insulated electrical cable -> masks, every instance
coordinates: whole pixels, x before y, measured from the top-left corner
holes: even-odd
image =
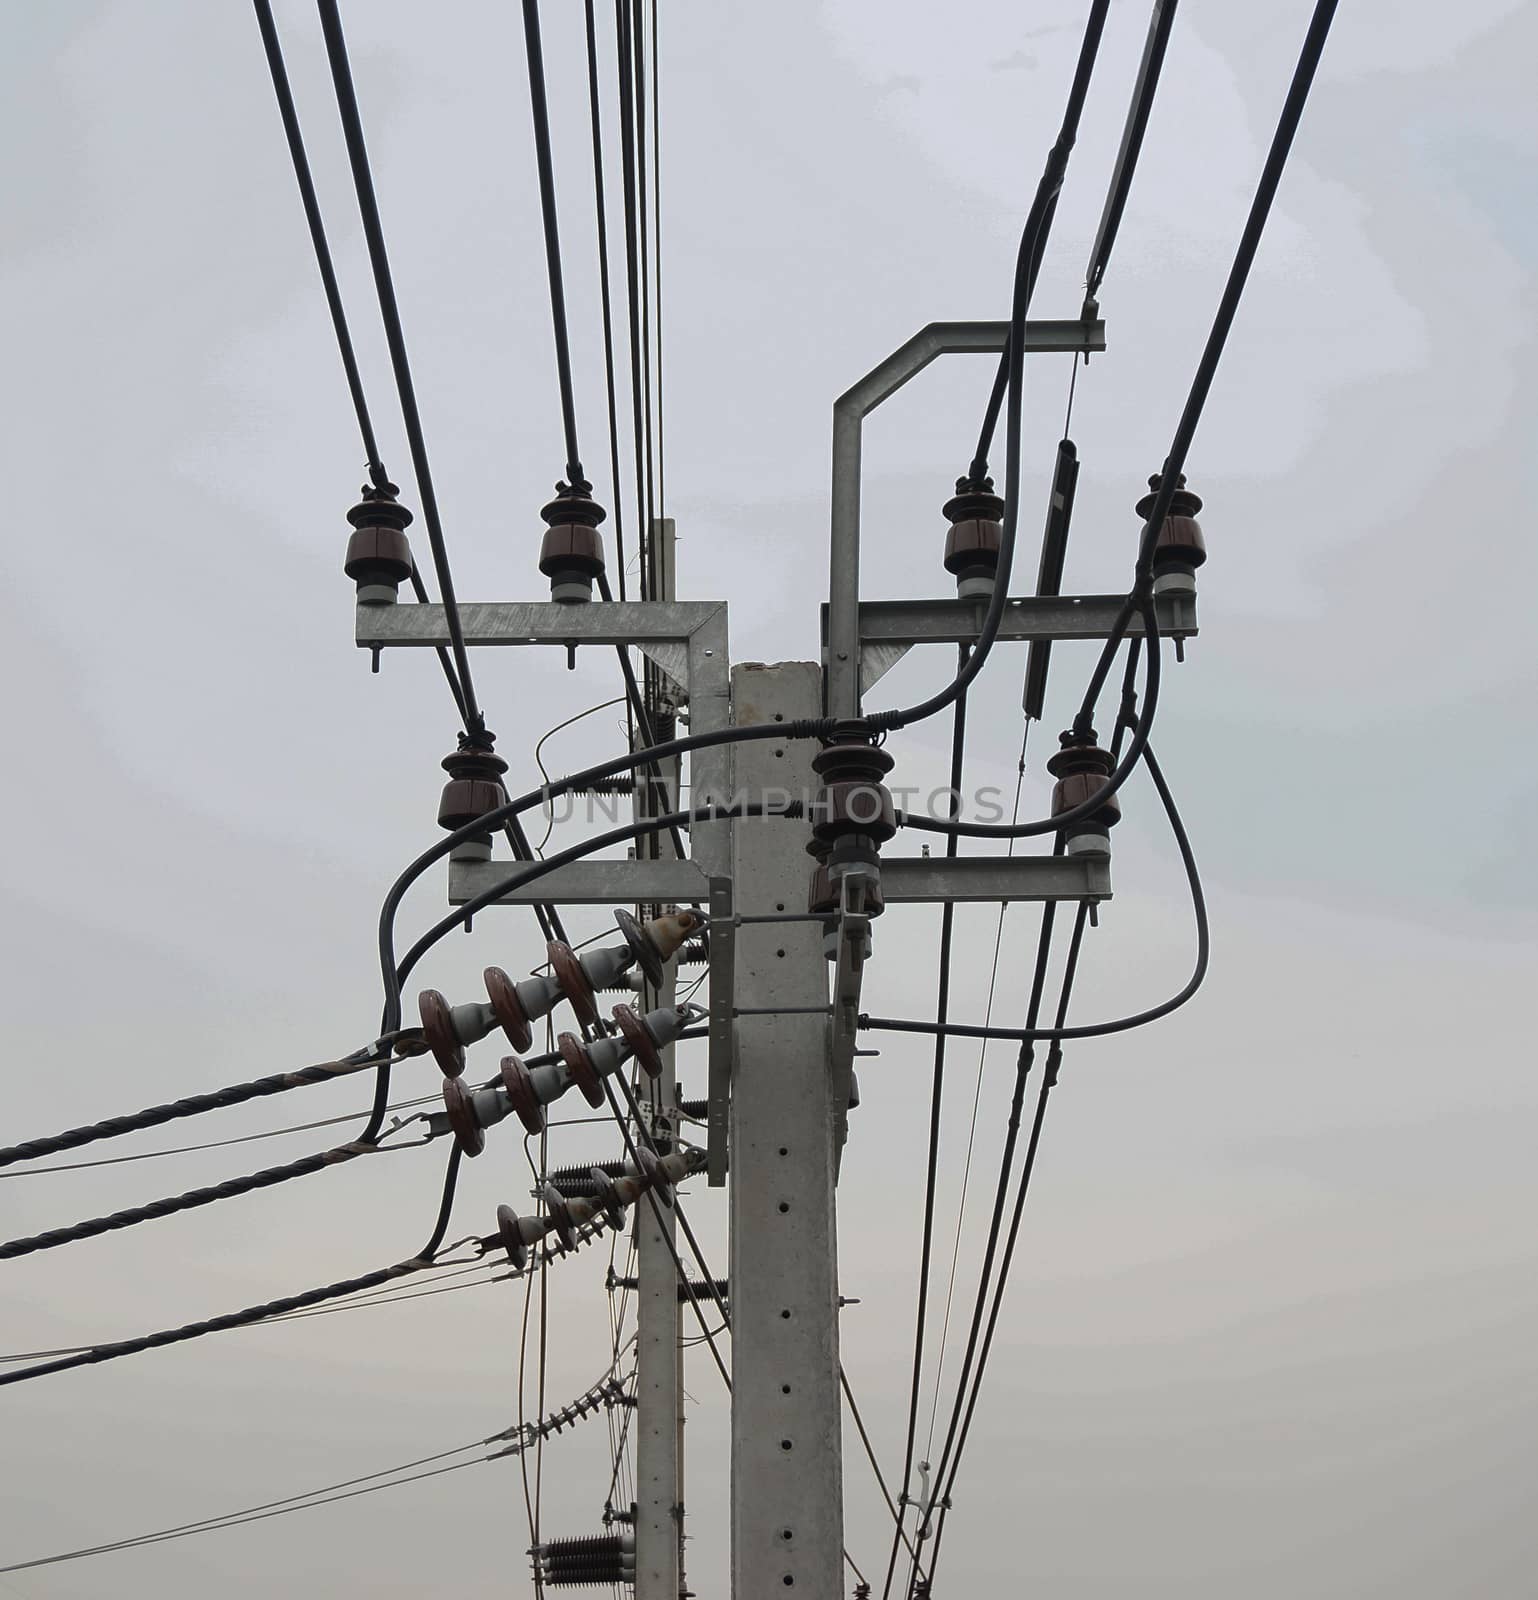
[[[565,447],[567,480],[574,488],[586,483],[578,445],[565,296],[560,244],[538,0],[523,0],[522,12],[545,249]]]
[[[370,480],[375,489],[395,493],[381,459],[358,368],[353,345],[279,39],[268,0],[253,0],[278,105],[338,348],[364,446]],[[464,693],[447,648],[436,645],[435,652],[463,723],[468,724]],[[409,577],[416,600],[426,604],[429,595],[415,565]]]
[[[1252,201],[1230,271],[1161,473],[1161,481],[1140,537],[1134,585],[1107,639],[1087,689],[1076,725],[1092,722],[1095,704],[1138,599],[1150,583],[1152,555],[1159,531],[1167,515],[1239,305],[1324,48],[1336,7],[1336,0],[1317,1]]]
[[[937,1186],[939,1143],[948,1035],[936,1034],[932,1074],[925,1189],[913,1351],[911,1387],[899,1504],[905,1507],[909,1501],[919,1405]],[[938,962],[936,1021],[943,1023],[948,1020],[955,902],[947,899],[942,906]],[[959,813],[965,749],[967,696],[958,696],[954,708],[947,804],[952,817]],[[906,1536],[899,1514],[889,1558],[887,1584],[889,1588],[899,1547]],[[946,840],[945,858],[956,859],[960,839],[953,835]],[[963,660],[968,647],[963,644],[959,649]]]
[[[317,0],[335,92],[411,458],[451,642],[450,646],[464,702],[466,734],[473,738],[485,736],[484,720],[477,702],[405,341],[348,55],[336,0]]]
[[[953,1491],[981,1387],[1014,1254],[1024,1202],[1034,1172],[1048,1097],[1057,1080],[1061,1061],[1061,1044],[1054,1041],[1049,1051],[1018,1184],[1010,1225],[993,1290],[992,1301],[961,1423],[947,1476],[943,1459],[936,1477],[936,1500],[939,1510],[927,1576],[932,1584]],[[1061,980],[1056,1018],[1059,1028],[1065,1021],[1088,917],[1089,902],[1079,903]],[[960,1411],[965,1385],[965,1379],[956,1399]]]
[[[250,1325],[286,1313],[381,1285],[431,1266],[446,1231],[462,1156],[457,1144],[449,1155],[438,1217],[429,1240],[415,1256],[369,1273],[203,1321],[126,1340],[112,1342],[17,1371],[0,1373],[0,1387],[86,1365],[93,1365],[215,1333]]]
[[[1094,0],[1085,27],[1077,64],[1059,132],[1050,151],[1021,236],[1014,278],[1007,356],[1006,452],[1004,506],[995,579],[987,610],[972,651],[950,684],[912,707],[878,713],[864,719],[871,731],[888,732],[924,719],[952,704],[980,672],[996,640],[1007,599],[1020,511],[1020,465],[1025,331],[1037,246],[1047,231],[1069,161],[1109,7],[1109,0]]]
[[[593,160],[596,224],[599,261],[599,281],[605,369],[616,558],[621,601],[627,599],[622,484],[619,456],[619,435],[610,272],[600,85],[596,36],[595,0],[584,0],[585,38]]]
[[[367,1113],[360,1111],[335,1117],[188,1146],[173,1147],[119,1156],[0,1172],[0,1180],[87,1169],[200,1152],[304,1132],[355,1121]],[[388,1109],[392,1112],[438,1102],[439,1096],[433,1095],[393,1103]]]
[[[1100,288],[1126,207],[1156,93],[1178,0],[1154,0],[1151,18],[1111,182],[1086,269],[1086,298],[1093,299]]]
[[[965,1393],[975,1357],[979,1333],[986,1302],[986,1288],[991,1278],[1007,1195],[1007,1186],[1020,1126],[1027,1080],[1034,1056],[1032,1048],[1022,1047],[1017,1060],[1016,1078],[1010,1106],[1000,1164],[1000,1175],[979,1275],[978,1296],[965,1347],[957,1392],[958,1398]],[[1043,998],[1057,905],[1049,901],[1043,905],[1030,991],[1026,1011],[1027,1026],[1034,1027]],[[946,1472],[958,1423],[958,1416],[953,1413],[934,1481],[939,1484]],[[933,1500],[931,1496],[918,1529],[916,1543],[921,1547],[927,1535]]]
[[[33,1139],[0,1150],[0,1167],[57,1153],[158,1126],[165,1123],[303,1087],[324,1083],[383,1064],[380,1053],[382,1047],[393,1045],[398,1052],[403,1038],[393,1035],[361,1048],[346,1057],[221,1088],[71,1129],[55,1135]],[[387,1049],[385,1059],[392,1063],[405,1058],[404,1054],[390,1055]],[[418,1030],[410,1030],[412,1043]]]
[[[943,1029],[954,1036],[1032,1041],[1100,1037],[1141,1027],[1180,1008],[1198,991],[1206,975],[1210,958],[1210,929],[1206,904],[1193,854],[1186,832],[1162,779],[1157,763],[1151,757],[1151,747],[1145,747],[1142,758],[1158,791],[1179,849],[1191,897],[1197,935],[1197,953],[1191,978],[1174,996],[1146,1010],[1106,1022],[1068,1027],[1015,1029],[946,1023]],[[925,1021],[877,1017],[862,1013],[857,1022],[861,1029],[933,1034],[940,1025]]]
[[[175,1195],[31,1236],[0,1242],[0,1262],[78,1242],[277,1185],[335,1167],[363,1156],[380,1153],[390,1147],[350,1142],[299,1159]]]

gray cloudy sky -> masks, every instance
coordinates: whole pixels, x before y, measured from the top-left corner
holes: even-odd
[[[1157,738],[1210,886],[1217,954],[1200,1001],[1153,1031],[1069,1049],[949,1539],[940,1593],[980,1593],[1023,1571],[1061,1597],[1514,1596],[1532,1585],[1537,1091],[1532,1083],[1534,558],[1534,15],[1513,0],[1344,6],[1189,471],[1207,502],[1202,637],[1168,679]],[[6,696],[4,1129],[18,1138],[321,1057],[362,1041],[377,1018],[373,912],[393,874],[429,840],[451,708],[425,657],[366,672],[340,564],[360,456],[247,5],[0,5],[0,305],[7,580],[0,592]],[[1016,233],[1061,106],[1081,5],[677,2],[662,17],[668,487],[686,597],[727,596],[739,660],[811,656],[824,580],[830,400],[925,320],[1004,314]],[[247,1331],[7,1390],[1,1556],[19,1560],[260,1502],[482,1437],[515,1416],[519,1301],[507,1287]],[[559,469],[559,438],[516,7],[351,2],[345,12],[447,529],[465,596],[536,596],[537,510]],[[1111,348],[1081,375],[1073,427],[1084,462],[1068,583],[1098,591],[1123,581],[1143,478],[1162,458],[1306,21],[1305,0],[1185,0],[1104,304]],[[0,1280],[4,1352],[131,1335],[370,1269],[417,1247],[437,1196],[437,1153],[382,1160],[8,1266]],[[505,1461],[308,1515],[0,1580],[0,1592],[28,1597],[525,1594],[522,1486]],[[881,1452],[897,1470],[920,1212],[929,1047],[898,1038],[866,1066],[840,1193],[845,1359]],[[941,593],[939,506],[968,455],[989,366],[957,360],[902,394],[868,430],[869,593]],[[1140,779],[1118,836],[1117,897],[1085,950],[1078,1017],[1148,1004],[1184,979],[1192,935],[1172,848]],[[586,453],[603,455],[578,6],[545,6]],[[390,463],[406,472],[312,11],[278,8]],[[1037,301],[1042,315],[1071,315],[1147,17],[1116,6]],[[6,1238],[306,1152],[318,1134],[159,1162],[0,1180]],[[519,787],[538,733],[613,688],[610,664],[484,658],[477,680]],[[725,1592],[725,1408],[706,1359],[690,1364],[689,1576],[703,1596]],[[586,1387],[608,1350],[600,1259],[552,1275],[551,1402]],[[932,1005],[934,912],[907,911],[880,926],[871,1009],[921,1013]],[[546,1530],[593,1527],[608,1473],[601,1426],[546,1456]],[[463,995],[483,964],[535,961],[533,925],[509,912],[435,954],[422,976]],[[1012,783],[1019,679],[1002,657],[973,700],[975,781]],[[1012,1074],[1007,1050],[988,1057],[959,1295],[974,1268]],[[207,1139],[352,1111],[366,1098],[357,1081],[183,1126]],[[1028,375],[1026,506],[1040,505],[1069,372],[1060,357]],[[480,1230],[529,1180],[507,1131],[467,1173],[454,1232]],[[956,1211],[974,1053],[959,1050],[943,1155],[942,1255]],[[961,915],[957,1014],[981,1013],[994,913]],[[879,1565],[883,1515],[861,1459],[846,1467],[850,1550]],[[947,734],[935,723],[893,741],[905,782],[938,775]],[[1018,1017],[1031,918],[1007,921],[998,1015]],[[615,748],[609,713],[551,741],[557,768]],[[1046,735],[1067,715],[1087,659],[1061,650]],[[946,661],[912,657],[881,695],[935,683]],[[723,1261],[720,1198],[700,1191],[692,1212]],[[570,1130],[563,1159],[612,1154],[600,1130]],[[439,914],[437,880],[407,902],[405,928]],[[400,1093],[433,1091],[431,1064],[401,1072]]]

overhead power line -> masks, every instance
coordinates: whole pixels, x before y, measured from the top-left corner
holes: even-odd
[[[312,1086],[376,1067],[389,1056],[388,1044],[399,1050],[402,1039],[383,1039],[341,1058],[183,1098],[0,1149],[0,1167],[31,1160],[158,1126],[170,1122],[304,1087]],[[421,1052],[413,1029],[410,1054]]]
[[[347,150],[416,481],[451,642],[450,646],[464,703],[466,734],[474,738],[485,734],[485,724],[475,694],[465,642],[389,260],[343,30],[335,0],[317,0]]]

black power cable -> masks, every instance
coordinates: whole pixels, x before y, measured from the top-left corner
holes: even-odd
[[[1087,726],[1093,719],[1095,703],[1140,595],[1147,592],[1155,543],[1170,506],[1255,257],[1336,11],[1336,0],[1317,0],[1220,301],[1161,473],[1161,482],[1140,538],[1135,583],[1108,638],[1088,686],[1078,721]]]
[[[610,283],[607,211],[600,88],[594,0],[584,0],[586,52],[593,159],[596,227],[598,248],[601,312],[605,365],[607,418],[609,434],[616,558],[621,601],[627,598],[622,485],[619,457],[619,432],[615,369],[613,312]]]
[[[378,448],[353,345],[279,39],[268,0],[253,0],[280,114],[337,343],[366,456],[370,480],[377,489],[394,492]],[[462,720],[467,719],[464,695],[447,648],[438,646],[434,649]],[[417,601],[425,603],[429,597],[418,570],[414,566],[409,579]]]
[[[466,734],[484,736],[485,727],[475,694],[408,355],[346,46],[336,0],[317,0],[342,126],[409,448],[451,642],[450,646],[463,698]]]
[[[537,0],[523,0],[522,11],[544,238],[565,445],[567,479],[574,488],[586,483],[578,443],[558,222],[542,44]]]
[[[947,1477],[943,1461],[936,1479],[936,1500],[940,1508],[927,1576],[932,1582],[939,1555],[948,1509],[981,1387],[1014,1254],[1024,1202],[1035,1166],[1049,1093],[1058,1080],[1062,1045],[1054,1040],[1049,1052],[1025,1153],[1009,1229],[994,1286],[992,1302],[974,1370],[970,1394],[966,1399]],[[1064,1025],[1087,921],[1088,902],[1079,903],[1067,952],[1056,1015],[1056,1026]],[[957,1396],[957,1413],[961,1410],[966,1385],[964,1379]],[[1007,1191],[1007,1183],[1001,1183],[1000,1200]]]
[[[0,1150],[0,1167],[39,1158],[157,1126],[168,1122],[306,1086],[324,1083],[380,1065],[381,1047],[388,1043],[382,1040],[337,1061],[321,1063],[298,1070],[271,1075],[71,1129],[56,1135],[29,1140]]]
[[[980,672],[996,639],[1007,600],[1020,510],[1020,463],[1025,329],[1039,248],[1048,231],[1069,160],[1109,8],[1109,0],[1094,0],[1086,23],[1076,68],[1059,132],[1050,151],[1021,236],[1016,265],[1008,341],[1006,346],[1007,374],[1005,501],[994,589],[972,652],[948,686],[912,707],[879,713],[864,720],[872,730],[885,733],[931,716],[954,702]]]
[[[1159,81],[1178,0],[1154,0],[1150,23],[1110,187],[1090,255],[1086,275],[1086,298],[1095,298],[1105,274],[1128,199]]]
[[[1027,1045],[1020,1050],[1000,1167],[1000,1177],[979,1276],[978,1297],[968,1335],[957,1391],[958,1397],[965,1393],[975,1358],[985,1304],[986,1286],[991,1278],[1007,1195],[1007,1182],[1018,1137],[1027,1079],[1034,1059],[1034,1051]],[[1043,905],[1037,949],[1026,1015],[1028,1028],[1035,1025],[1044,992],[1057,904],[1049,901]],[[953,1414],[947,1433],[935,1482],[942,1482],[948,1465],[958,1424],[958,1415]],[[929,1512],[928,1508],[917,1535],[919,1544],[927,1537]]]
[[[71,1355],[15,1371],[0,1373],[0,1387],[87,1365],[93,1365],[215,1333],[248,1326],[276,1316],[381,1285],[431,1266],[446,1232],[462,1155],[457,1144],[449,1155],[439,1213],[432,1233],[420,1251],[406,1260],[369,1273],[195,1323],[126,1340],[102,1344]]]
[[[0,1262],[74,1243],[270,1187],[325,1170],[380,1151],[381,1145],[353,1142],[321,1151],[297,1160],[151,1202],[34,1235],[0,1243]]]
[[[921,1385],[937,1184],[939,1143],[948,1034],[936,1034],[933,1060],[921,1250],[919,1267],[910,1400],[896,1526],[890,1552],[884,1595],[889,1591],[904,1533],[900,1510],[909,1503]],[[938,963],[936,1021],[942,1023],[948,1020],[955,902],[948,900],[942,906]],[[954,707],[948,795],[948,807],[953,818],[959,811],[965,746],[967,696],[959,696]],[[959,836],[952,835],[946,840],[945,859],[955,859],[959,846]],[[963,659],[968,647],[960,646]]]

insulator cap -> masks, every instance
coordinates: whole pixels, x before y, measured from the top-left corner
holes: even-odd
[[[985,477],[977,480],[966,478],[957,479],[957,494],[944,505],[942,513],[950,523],[945,546],[944,567],[958,578],[958,589],[964,597],[974,597],[991,591],[1002,543],[1004,501],[993,492],[993,480]]]
[[[485,1148],[485,1133],[476,1115],[471,1092],[460,1077],[445,1077],[442,1088],[446,1112],[456,1143],[463,1154],[472,1158],[479,1155]]]
[[[591,600],[593,581],[606,570],[602,538],[597,529],[607,514],[590,496],[590,485],[580,482],[572,485],[557,484],[556,498],[540,510],[547,527],[542,542],[539,563],[540,571],[551,579],[552,598],[558,602],[583,603]]]
[[[1099,748],[1094,730],[1079,735],[1071,730],[1061,734],[1061,749],[1047,761],[1048,770],[1058,778],[1052,794],[1051,814],[1058,816],[1088,801],[1102,788],[1115,767],[1115,760],[1109,751]],[[1070,833],[1080,830],[1104,831],[1121,820],[1119,799],[1113,794],[1095,811],[1069,827]]]
[[[415,565],[404,529],[413,521],[412,513],[396,501],[394,484],[383,490],[364,485],[361,501],[345,514],[354,531],[348,541],[344,570],[356,583],[359,601],[366,604],[394,604],[400,584],[410,578]]]
[[[1207,560],[1204,538],[1196,517],[1203,503],[1199,496],[1185,488],[1185,475],[1181,472],[1166,516],[1156,538],[1152,561],[1156,573],[1171,569],[1192,572]],[[1153,510],[1162,481],[1162,474],[1155,473],[1148,479],[1151,492],[1136,503],[1135,511],[1144,521]]]

